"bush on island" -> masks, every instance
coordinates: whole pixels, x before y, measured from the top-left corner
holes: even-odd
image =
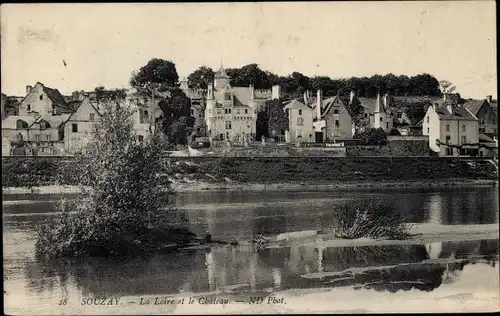
[[[162,180],[159,171],[163,169],[161,156],[164,148],[164,142],[161,136],[155,134],[140,141],[133,128],[132,109],[118,104],[103,107],[99,122],[95,123],[92,139],[77,156],[77,168],[66,169],[82,188],[77,200],[60,202],[58,207],[62,213],[58,218],[38,226],[37,254],[48,258],[94,256],[123,256],[143,254],[177,247],[195,240],[196,236],[187,230],[186,223],[174,224],[175,210],[167,207],[172,191]]]
[[[399,240],[406,239],[411,236],[409,232],[410,226],[406,221],[406,218],[402,218],[392,203],[388,202],[377,201],[373,197],[367,200],[350,200],[344,201],[335,207],[335,216],[331,228],[334,235],[338,238],[350,239],[365,238],[369,238],[378,239],[382,238]]]

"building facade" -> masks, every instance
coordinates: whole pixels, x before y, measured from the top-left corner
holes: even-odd
[[[95,125],[100,119],[101,115],[96,104],[93,104],[87,96],[81,102],[75,112],[71,114],[65,122],[64,127],[63,139],[64,141],[64,148],[67,153],[73,153],[79,150],[92,139]]]
[[[351,115],[350,115],[346,106],[339,96],[336,96],[325,99],[323,99],[322,91],[318,89],[317,93],[316,102],[313,106],[313,122],[315,133],[315,142],[332,141],[347,139],[352,139],[353,135],[353,123]]]
[[[30,115],[39,116],[69,114],[75,110],[70,108],[64,98],[57,89],[53,89],[45,86],[42,83],[38,82],[33,86],[26,86],[26,95],[19,106],[18,114],[22,116]]]
[[[479,123],[477,118],[465,107],[456,103],[454,100],[447,99],[446,93],[442,101],[435,102],[428,108],[422,123],[422,134],[429,137],[429,147],[440,156],[473,156],[477,154],[479,149]]]
[[[216,73],[213,83],[209,83],[206,98],[205,119],[207,135],[211,140],[227,141],[239,143],[249,141],[255,139],[256,129],[256,120],[258,111],[263,110],[266,100],[279,99],[279,87],[274,87],[270,90],[256,90],[253,85],[246,87],[232,87],[230,83],[230,79],[222,66]]]
[[[296,142],[315,142],[315,132],[313,126],[313,109],[297,100],[293,100],[284,106],[284,110],[288,112],[289,126],[289,130],[285,134],[285,140],[287,143]]]

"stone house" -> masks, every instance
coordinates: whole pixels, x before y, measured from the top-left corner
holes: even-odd
[[[287,143],[304,142],[315,142],[315,134],[313,126],[313,109],[297,100],[295,99],[285,105],[284,111],[288,112],[289,126],[289,130],[285,134],[285,140]]]
[[[33,150],[33,154],[39,156],[61,155],[64,151],[64,138],[63,131],[65,122],[71,114],[62,114],[60,115],[51,115],[39,116],[31,125],[28,132],[28,144]]]
[[[353,123],[352,118],[346,106],[339,96],[334,96],[323,100],[322,90],[318,90],[315,105],[312,106],[313,110],[313,124],[315,132],[315,136],[314,138],[316,142],[333,141],[337,140],[352,139],[353,135]]]
[[[361,104],[364,109],[363,117],[364,125],[364,129],[374,128],[376,129],[381,128],[387,133],[393,129],[394,125],[393,98],[386,93],[382,98],[378,93],[376,98],[358,98]]]
[[[63,131],[64,149],[67,153],[74,153],[80,149],[92,139],[95,122],[99,121],[101,115],[96,104],[92,103],[88,97],[85,97],[76,109],[76,111],[69,116],[65,122]]]
[[[447,98],[445,93],[443,100],[435,102],[428,108],[422,123],[422,134],[429,136],[429,147],[440,156],[473,156],[477,155],[479,148],[479,121],[467,108],[462,105],[458,104],[455,100]]]
[[[21,116],[31,115],[38,116],[69,114],[75,110],[70,108],[64,98],[57,89],[53,89],[45,86],[41,83],[37,82],[34,87],[28,86],[26,88],[26,95],[19,106],[18,114]]]

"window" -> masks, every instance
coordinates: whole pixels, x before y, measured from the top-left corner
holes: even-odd
[[[427,134],[431,133],[430,132],[430,128],[427,128]]]
[[[20,132],[17,136],[17,140],[19,141],[23,141],[23,136]]]
[[[217,110],[217,114],[221,114],[221,110]]]
[[[51,142],[52,140],[52,134],[51,136],[50,134],[46,136],[47,140],[47,142]]]
[[[202,130],[199,128],[197,128],[197,132],[200,132]]]
[[[462,132],[466,132],[466,125],[462,125]]]
[[[254,114],[257,114],[257,110],[254,110]]]
[[[191,109],[190,112],[193,117],[194,114],[194,109]]]
[[[225,124],[225,128],[228,130],[230,130],[232,126],[231,125],[231,121],[226,121]]]
[[[461,137],[461,144],[465,144],[466,142],[466,136],[464,135],[462,136]]]
[[[340,127],[340,123],[339,120],[335,120],[335,127],[338,127],[336,128]]]
[[[94,121],[95,115],[94,113],[90,113],[89,115],[89,119],[90,121]]]
[[[40,124],[40,129],[43,130],[47,128],[46,123],[45,121],[41,121]]]
[[[299,126],[303,126],[303,119],[304,118],[300,117],[298,118],[297,119],[297,125]]]
[[[298,115],[302,115],[302,109],[299,109],[298,111]]]
[[[248,109],[245,109],[245,114],[248,114]]]
[[[41,100],[43,100],[43,95],[40,95],[39,98]]]
[[[400,119],[402,118],[402,113],[397,113],[397,118]]]
[[[446,144],[448,144],[450,142],[451,138],[451,136],[447,135],[446,138]]]
[[[211,113],[211,109],[209,109],[208,112]]]
[[[202,116],[202,114],[200,112],[198,116],[200,119]]]
[[[364,117],[367,118],[368,116],[368,114],[366,113],[364,113]]]
[[[338,114],[339,112],[339,110],[338,109],[334,109],[334,114]]]
[[[389,127],[389,122],[386,122],[386,129],[390,128]]]
[[[143,135],[139,135],[138,138],[139,142],[141,142],[142,143],[144,139],[144,136]]]
[[[38,134],[36,135],[35,136],[35,141],[38,142],[40,141],[40,135]]]
[[[27,106],[27,111],[31,111],[31,106],[29,103]]]
[[[427,116],[427,123],[429,123],[429,116]]]
[[[446,125],[446,131],[450,131],[450,125]]]
[[[78,124],[72,124],[72,131],[73,133],[77,133],[78,131]]]
[[[383,120],[382,116],[381,118],[380,116],[380,122],[384,121]]]
[[[225,93],[225,100],[231,100],[231,94],[229,93]]]
[[[446,155],[450,156],[453,155],[453,148],[446,148]]]

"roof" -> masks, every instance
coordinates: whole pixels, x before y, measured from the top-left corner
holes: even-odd
[[[41,122],[41,121],[45,121],[49,123],[51,127],[51,128],[55,128],[66,122],[66,120],[73,114],[63,114],[61,115],[48,115],[37,117],[36,121],[33,122],[30,126],[30,127]]]
[[[492,137],[494,136],[490,135],[489,135],[481,133],[480,135],[479,133],[479,141],[482,142],[495,142],[495,141]]]
[[[295,99],[286,104],[284,108],[287,109],[305,109],[303,108],[311,109],[311,108],[307,106],[303,103],[299,101],[296,99]]]
[[[467,120],[476,121],[477,119],[472,113],[468,111],[465,107],[457,105],[450,101],[445,101],[441,100],[434,103],[436,107],[436,112],[441,120]],[[449,112],[447,106],[452,106],[452,113]]]
[[[37,118],[31,115],[25,115],[21,116],[17,115],[12,115],[5,118],[1,121],[1,128],[4,129],[17,129],[17,121],[20,120],[24,121],[30,126],[34,123]]]
[[[234,107],[249,107],[248,102],[249,101],[250,91],[248,87],[232,87],[228,86],[231,88],[227,91],[233,95]],[[224,89],[222,89],[214,91],[214,95],[215,99],[217,102],[217,107],[222,107],[222,103],[224,102],[224,97],[223,93]]]
[[[58,90],[47,87],[42,84],[43,88],[43,90],[55,106],[67,108],[69,108],[64,98]]]
[[[477,115],[478,112],[484,103],[488,103],[487,102],[486,100],[468,100],[462,105],[465,107],[469,110],[472,114]]]
[[[222,64],[221,65],[219,69],[215,74],[215,77],[218,78],[229,78],[229,77],[226,72]]]

